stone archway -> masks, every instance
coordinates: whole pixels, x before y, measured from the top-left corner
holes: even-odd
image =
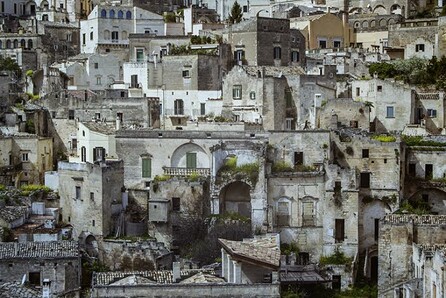
[[[219,195],[220,209],[220,213],[224,213],[229,212],[238,214],[251,219],[252,208],[251,205],[251,196],[250,192],[251,190],[251,186],[244,182],[240,181],[236,181],[228,184],[224,186],[221,190]]]
[[[429,207],[431,213],[436,214],[442,215],[446,215],[446,193],[444,190],[437,188],[423,188],[418,190],[409,197],[408,201],[417,205],[425,205]]]
[[[96,239],[93,235],[89,234],[85,239],[85,247],[86,251],[90,257],[97,257],[98,255],[98,243]]]

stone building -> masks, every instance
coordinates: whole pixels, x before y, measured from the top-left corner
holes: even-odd
[[[437,277],[436,272],[439,272],[439,261],[443,264],[440,250],[437,255],[436,259],[420,263],[420,255],[421,251],[414,248],[413,244],[427,247],[445,243],[445,218],[441,215],[411,215],[405,214],[399,215],[393,214],[385,216],[380,223],[380,232],[378,246],[379,255],[378,288],[378,295],[381,297],[393,297],[396,295],[404,295],[406,290],[407,297],[412,297],[408,288],[424,288],[421,296],[439,297],[443,296],[444,292],[442,286],[444,282],[441,277]],[[413,283],[418,280],[422,280],[424,287]]]
[[[178,132],[174,131],[122,130],[117,133],[116,138],[118,155],[123,159],[125,168],[124,183],[129,192],[129,197],[137,201],[140,206],[147,206],[148,192],[153,190],[155,177],[165,176],[184,180],[194,173],[199,176],[210,179],[209,192],[211,214],[222,214],[229,211],[238,213],[251,219],[253,228],[262,228],[265,220],[265,209],[266,199],[264,189],[265,185],[264,176],[264,160],[265,137],[254,133],[236,132],[227,133],[214,131]],[[234,176],[227,171],[221,170],[229,158],[235,158],[237,166],[250,165],[253,169],[251,174],[247,173]],[[170,210],[170,198],[158,196],[149,199],[167,199],[166,209]],[[177,183],[165,183],[162,188],[175,187]],[[167,219],[162,221],[171,224]],[[163,194],[167,194],[167,190],[164,190]]]
[[[106,52],[128,50],[128,46],[129,42],[128,38],[130,33],[151,33],[157,35],[164,35],[164,21],[162,16],[132,5],[120,5],[116,6],[104,4],[96,5],[90,13],[87,20],[81,20],[80,28],[81,53],[101,53]]]
[[[343,48],[347,47],[352,43],[354,43],[354,38],[353,31],[347,22],[346,18],[342,19],[330,13],[326,13],[294,18],[290,19],[290,28],[299,30],[305,38],[305,49],[308,50],[322,49],[339,48]]]
[[[370,115],[370,131],[380,133],[402,131],[409,124],[416,123],[417,116],[415,108],[415,91],[407,85],[390,80],[381,80],[377,78],[373,78],[369,80],[354,80],[351,85],[353,99],[357,101],[367,102],[371,104]]]
[[[389,26],[388,46],[391,47],[404,49],[404,60],[413,57],[426,58],[430,59],[433,55],[439,57],[437,42],[437,37],[439,29],[437,19],[431,18],[433,19],[422,19],[406,20],[402,23]]]
[[[74,237],[80,237],[83,242],[87,245],[95,245],[94,242],[99,241],[113,232],[115,228],[115,223],[112,215],[119,214],[122,209],[123,165],[122,161],[108,161],[95,164],[85,163],[77,163],[59,162],[58,167],[59,184],[58,191],[60,196],[61,220],[72,225],[73,229]]]
[[[49,292],[55,296],[71,293],[75,295],[79,293],[81,284],[81,258],[78,244],[74,241],[56,241],[54,242],[38,242],[16,243],[8,242],[0,243],[0,270],[2,274],[2,282],[21,282],[24,278],[31,285],[37,287],[42,287],[49,282]]]
[[[297,66],[304,65],[305,61],[305,37],[297,30],[290,29],[290,21],[287,19],[280,19],[260,17],[258,17],[231,26],[223,32],[223,40],[231,45],[231,49],[234,54],[234,64],[254,66]]]

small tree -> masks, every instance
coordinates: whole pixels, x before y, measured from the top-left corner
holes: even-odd
[[[239,5],[237,1],[235,1],[231,9],[231,13],[229,17],[231,24],[238,23],[242,20],[242,18],[243,14],[241,6]]]

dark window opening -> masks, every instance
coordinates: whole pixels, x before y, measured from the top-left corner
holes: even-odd
[[[378,241],[379,235],[379,220],[380,220],[379,218],[375,218],[374,221],[374,237],[375,241]]]
[[[173,197],[172,200],[172,211],[180,211],[181,207],[180,198],[178,197]]]
[[[29,272],[29,283],[32,285],[36,286],[40,286],[40,272]]]
[[[409,170],[408,168],[409,172],[409,176],[415,177],[416,175],[416,164],[414,163],[410,163],[409,166]]]
[[[360,187],[363,188],[370,188],[370,173],[361,173],[360,176]]]
[[[343,242],[345,237],[345,220],[343,219],[335,219],[335,242],[338,243]]]
[[[369,158],[369,149],[362,149],[362,158]]]
[[[303,165],[303,152],[294,152],[294,164],[295,166],[299,165]]]
[[[426,164],[425,167],[425,179],[429,179],[428,180],[433,178],[433,164]]]
[[[332,289],[335,290],[340,290],[341,288],[341,276],[339,275],[333,275],[332,278]]]

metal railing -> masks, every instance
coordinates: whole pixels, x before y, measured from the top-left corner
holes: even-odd
[[[205,176],[209,176],[210,174],[210,168],[189,168],[169,167],[164,167],[164,173],[165,175],[174,176],[187,176],[194,175]]]

